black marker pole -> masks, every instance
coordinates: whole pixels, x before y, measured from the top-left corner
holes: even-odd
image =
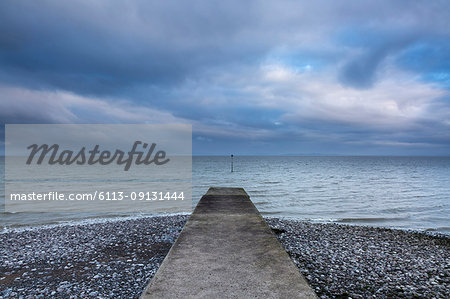
[[[233,172],[233,159],[234,155],[232,153],[231,155],[231,172]]]

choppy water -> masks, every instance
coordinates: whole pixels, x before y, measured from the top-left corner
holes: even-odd
[[[234,158],[234,172],[230,172],[230,157],[216,157],[193,157],[193,193],[194,205],[210,186],[226,186],[243,187],[250,195],[252,200],[263,215],[287,217],[297,219],[305,219],[315,221],[334,222],[392,227],[406,229],[430,230],[450,234],[450,157],[266,157],[244,156]],[[105,217],[105,215],[72,213],[63,214],[49,213],[19,213],[15,214],[1,213],[1,227],[13,227],[27,225],[34,225],[79,220],[88,217]],[[116,214],[107,216],[125,216],[129,214]],[[0,196],[5,196],[2,188]]]

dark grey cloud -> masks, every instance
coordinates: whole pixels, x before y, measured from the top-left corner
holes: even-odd
[[[384,58],[387,52],[388,51],[378,50],[376,51],[372,51],[368,53],[365,53],[356,58],[352,59],[347,63],[343,67],[341,71],[340,78],[341,82],[346,85],[356,88],[371,88],[376,80],[376,72],[378,67]]]
[[[118,91],[140,84],[164,86],[180,83],[188,76],[194,76],[200,71],[212,65],[217,66],[231,62],[243,63],[265,52],[264,46],[253,47],[252,42],[238,39],[230,44],[238,30],[245,28],[246,16],[238,11],[229,12],[233,6],[228,7],[219,3],[202,5],[177,3],[163,5],[159,2],[104,3],[98,7],[97,3],[79,2],[58,3],[53,1],[44,1],[39,3],[7,1],[1,4],[0,25],[3,33],[0,38],[0,56],[4,79],[13,82],[23,81],[32,87],[59,88],[87,94],[113,94]]]
[[[377,72],[380,66],[389,55],[393,56],[414,44],[415,41],[422,39],[423,32],[419,31],[412,31],[411,28],[400,30],[402,29],[391,29],[388,31],[383,30],[374,30],[370,28],[348,28],[341,33],[340,41],[345,45],[353,47],[355,54],[347,58],[348,61],[341,67],[339,78],[343,84],[356,88],[370,88],[377,80]]]

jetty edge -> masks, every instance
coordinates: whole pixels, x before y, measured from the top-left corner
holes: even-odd
[[[152,280],[141,295],[141,299],[154,298],[290,298],[318,298],[299,271],[258,211],[243,188],[219,188],[211,187],[200,200],[185,226]]]

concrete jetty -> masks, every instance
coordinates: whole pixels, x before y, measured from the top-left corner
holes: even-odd
[[[177,240],[169,252],[155,276],[140,298],[301,298],[317,298],[315,294],[279,242],[274,234],[265,222],[243,188],[211,188],[201,199]]]

